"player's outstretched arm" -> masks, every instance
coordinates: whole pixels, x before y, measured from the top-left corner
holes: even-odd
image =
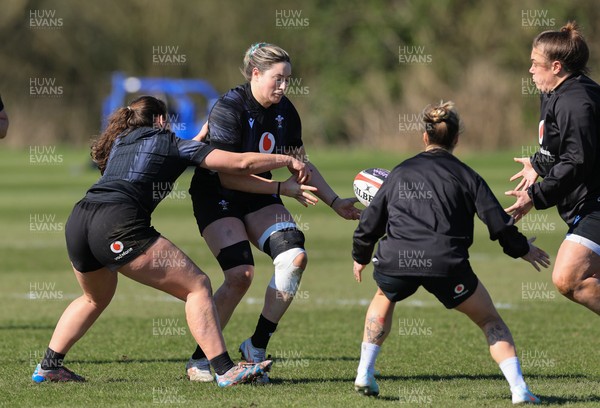
[[[309,179],[308,170],[306,165],[290,156],[277,154],[248,153],[236,153],[215,149],[209,153],[200,165],[201,167],[220,172],[238,175],[246,175],[266,172],[277,168],[286,167],[295,174],[298,181],[302,183]]]
[[[531,244],[535,241],[536,237],[531,237],[528,241],[530,249],[528,253],[521,258],[530,263],[539,273],[540,269],[540,266],[547,269],[550,264],[549,255],[543,250]]]
[[[356,220],[360,218],[361,210],[355,207],[354,204],[359,201],[355,197],[347,198],[340,198],[328,184],[315,165],[306,160],[307,155],[303,146],[298,149],[297,158],[306,162],[312,179],[307,184],[315,187],[318,189],[315,193],[322,201],[328,205],[339,215],[343,218],[349,220]]]
[[[290,176],[286,181],[282,182],[275,180],[270,180],[254,175],[243,176],[220,173],[219,177],[222,185],[228,189],[257,194],[271,194],[284,195],[295,199],[304,206],[315,205],[318,201],[317,197],[309,193],[318,190],[314,187],[298,183],[295,175]]]

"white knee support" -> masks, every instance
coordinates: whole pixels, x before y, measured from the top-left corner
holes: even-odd
[[[305,253],[305,250],[301,248],[293,248],[281,253],[275,257],[273,263],[275,267],[275,272],[269,284],[270,287],[279,291],[294,295],[296,294],[304,269],[293,264],[295,258],[302,253]]]

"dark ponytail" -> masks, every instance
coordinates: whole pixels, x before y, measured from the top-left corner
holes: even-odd
[[[91,150],[91,157],[103,175],[109,155],[115,140],[120,136],[126,134],[139,127],[152,127],[157,117],[162,116],[166,116],[166,106],[164,102],[156,98],[149,96],[141,96],[133,101],[126,107],[120,108],[113,112],[109,118],[107,127],[98,138],[93,142]]]

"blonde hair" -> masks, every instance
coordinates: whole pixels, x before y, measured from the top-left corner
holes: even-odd
[[[587,63],[589,58],[589,50],[585,40],[579,29],[579,27],[575,21],[569,21],[558,31],[553,30],[545,31],[536,36],[532,43],[533,48],[539,48],[547,59],[551,61],[560,61],[563,67],[567,72],[574,73],[588,73]]]
[[[273,65],[280,62],[287,62],[291,64],[291,61],[288,53],[280,47],[269,43],[262,42],[254,44],[249,47],[244,56],[243,62],[243,66],[240,70],[248,82],[251,82],[253,68],[257,68],[261,72],[265,72]]]
[[[459,134],[461,130],[461,124],[459,116],[454,107],[454,103],[450,101],[445,102],[441,101],[436,105],[429,105],[424,108],[423,113],[423,120],[427,134],[431,143],[447,148],[453,148],[456,138]]]

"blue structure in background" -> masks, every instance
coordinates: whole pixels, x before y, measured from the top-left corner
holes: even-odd
[[[189,139],[194,137],[200,130],[206,120],[211,108],[220,96],[209,82],[198,79],[182,79],[151,77],[126,77],[122,72],[115,72],[112,76],[112,93],[104,100],[103,107],[102,129],[106,127],[106,121],[111,112],[123,106],[136,95],[152,95],[165,101],[168,106],[168,121],[172,130],[181,138]],[[199,113],[195,101],[190,97],[195,94],[202,96],[206,101],[206,109]]]

